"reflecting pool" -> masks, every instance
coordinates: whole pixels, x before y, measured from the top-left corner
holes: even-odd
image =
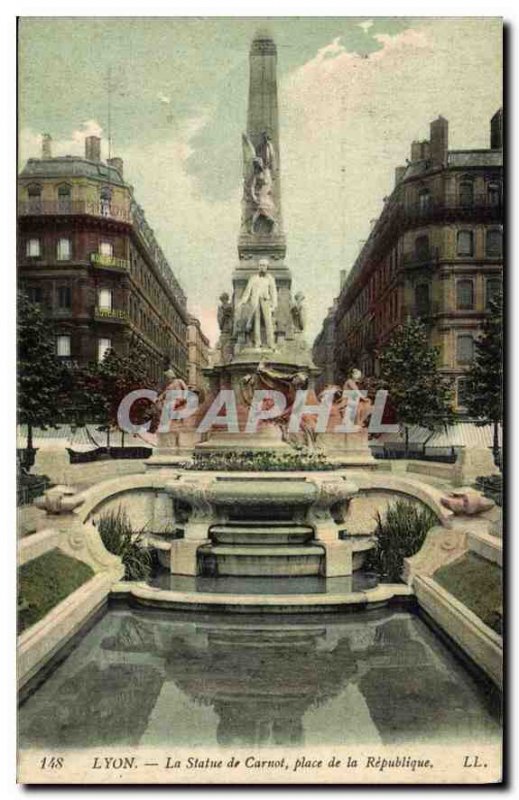
[[[263,745],[339,744],[467,741],[492,742],[500,735],[499,710],[491,691],[476,680],[418,616],[411,612],[384,610],[339,615],[243,617],[110,610],[82,639],[70,655],[19,708],[20,747],[70,748],[102,746]]]

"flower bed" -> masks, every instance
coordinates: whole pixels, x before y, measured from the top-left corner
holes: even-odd
[[[219,471],[242,471],[246,472],[265,471],[312,471],[335,470],[339,465],[330,463],[324,453],[311,451],[305,452],[298,451],[285,453],[248,451],[231,451],[226,453],[204,454],[195,453],[193,459],[184,463],[180,466],[186,470]]]

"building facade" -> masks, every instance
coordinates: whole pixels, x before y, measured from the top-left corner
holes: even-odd
[[[335,379],[341,379],[352,366],[358,366],[366,376],[378,375],[377,353],[386,346],[396,326],[410,317],[419,317],[427,324],[432,344],[439,348],[441,372],[453,379],[457,409],[463,410],[464,375],[474,356],[474,341],[480,333],[490,300],[502,287],[503,265],[502,225],[503,221],[503,158],[502,113],[500,109],[490,122],[490,148],[478,150],[448,150],[448,121],[441,117],[430,123],[430,140],[412,143],[410,160],[395,172],[395,186],[341,289],[335,314]]]
[[[174,275],[129,185],[124,181],[122,159],[100,160],[101,140],[93,135],[85,139],[85,158],[73,156],[52,157],[50,136],[43,137],[42,158],[29,160],[18,177],[18,283],[32,301],[40,304],[54,331],[57,356],[79,365],[102,359],[108,348],[127,355],[135,345],[145,353],[151,379],[158,380],[167,366],[171,366],[185,379],[188,373],[186,296]]]
[[[188,384],[193,387],[202,390],[206,389],[206,380],[202,371],[210,366],[210,342],[201,329],[201,323],[195,316],[189,316],[188,323]]]

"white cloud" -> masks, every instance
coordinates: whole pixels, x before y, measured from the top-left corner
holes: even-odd
[[[394,168],[408,158],[411,140],[429,138],[429,122],[441,114],[450,121],[450,148],[488,147],[490,118],[500,104],[500,25],[484,19],[440,19],[421,21],[397,35],[375,34],[381,48],[366,58],[349,51],[337,39],[286,78],[280,86],[284,212],[288,238],[288,254],[294,280],[309,298],[309,327],[313,337],[318,330],[327,308],[338,291],[340,269],[349,269],[370,229],[370,220],[380,215],[383,199],[393,188]]]
[[[318,51],[312,59],[280,82],[281,151],[283,206],[288,245],[287,263],[291,267],[295,286],[307,295],[310,343],[339,287],[339,270],[351,267],[362,239],[367,238],[371,220],[381,212],[382,198],[392,190],[394,168],[408,157],[411,140],[427,138],[429,121],[441,114],[449,119],[451,148],[488,147],[488,120],[500,104],[500,24],[484,18],[456,19],[423,19],[398,35],[375,34],[381,48],[367,57],[346,50],[339,37]],[[187,162],[193,150],[193,136],[212,121],[206,115],[186,120],[161,140],[143,146],[135,144],[115,152],[125,160],[125,173],[188,297],[190,310],[197,314],[214,343],[217,337],[216,311],[220,292],[232,289],[232,274],[237,261],[236,245],[240,219],[240,185],[227,201],[210,202],[202,191],[203,181],[192,179]],[[83,153],[85,135],[102,132],[99,123],[92,119],[79,126],[66,140],[53,143],[55,155]],[[40,154],[40,138],[31,130],[21,130],[20,151],[23,157]],[[241,130],[236,130],[236,154],[239,159]],[[213,172],[226,167],[218,163],[211,165]]]

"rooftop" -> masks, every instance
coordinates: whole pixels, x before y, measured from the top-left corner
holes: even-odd
[[[122,186],[126,186],[119,172],[114,166],[98,161],[89,160],[83,157],[69,155],[60,157],[42,158],[30,158],[20,173],[20,178],[86,177]]]

